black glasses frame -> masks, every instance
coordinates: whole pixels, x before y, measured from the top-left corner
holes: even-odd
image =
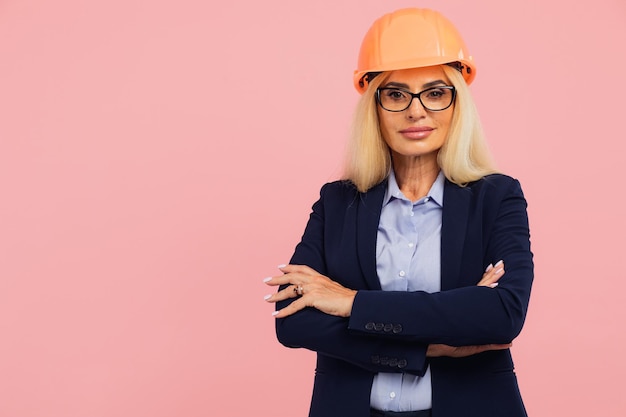
[[[380,107],[387,111],[392,112],[400,112],[404,111],[410,107],[414,98],[417,98],[422,106],[427,110],[432,111],[441,111],[445,110],[451,106],[454,102],[456,97],[456,90],[454,86],[449,86],[444,86],[432,87],[417,93],[413,93],[409,91],[402,88],[392,87],[381,87],[377,88],[375,96],[377,102]],[[411,96],[411,100],[409,102],[406,107],[400,110],[391,110],[384,107],[381,101],[380,96],[380,92],[387,90],[398,90],[406,93]],[[421,99],[421,94],[437,89],[444,89],[451,90],[452,94],[452,98],[449,104],[445,107],[441,109],[432,109],[426,106]]]

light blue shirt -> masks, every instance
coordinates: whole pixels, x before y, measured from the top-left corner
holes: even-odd
[[[445,177],[441,171],[427,195],[415,202],[410,202],[399,189],[393,170],[389,177],[378,228],[376,253],[377,272],[383,291],[416,291],[437,292],[441,290],[440,275],[440,255],[443,197]],[[399,373],[379,373],[375,376],[371,392],[370,405],[376,409],[388,411],[406,411],[432,409],[432,400],[430,367],[423,377]]]

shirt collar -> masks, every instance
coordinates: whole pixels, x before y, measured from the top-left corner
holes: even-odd
[[[445,177],[441,169],[437,177],[426,196],[440,206],[443,207],[443,198]],[[387,189],[383,201],[383,206],[387,205],[393,198],[402,199],[406,199],[406,198],[399,188],[393,169],[392,168],[388,178]]]

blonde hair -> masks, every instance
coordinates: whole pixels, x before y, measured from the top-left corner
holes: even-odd
[[[452,119],[447,138],[438,155],[438,164],[448,180],[461,186],[490,174],[497,172],[488,149],[475,105],[469,89],[462,76],[457,70],[447,65],[442,65],[444,72],[456,90],[456,96]],[[379,75],[373,79],[357,104],[347,151],[343,179],[351,181],[360,192],[364,192],[388,178],[392,165],[389,149],[383,138],[380,128],[375,97],[376,90],[389,76],[388,72]]]

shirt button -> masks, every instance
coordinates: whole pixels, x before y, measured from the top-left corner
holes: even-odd
[[[400,277],[404,277],[406,275],[405,271],[400,271],[399,274]]]
[[[424,200],[424,202],[428,202],[429,201],[429,197],[426,197]]]
[[[394,398],[396,397],[396,393],[394,392],[392,392],[389,394],[390,398]]]
[[[411,212],[410,215],[412,218],[414,216],[414,212]]]
[[[409,244],[408,242],[408,247],[411,248],[414,246],[414,243],[410,242]]]

